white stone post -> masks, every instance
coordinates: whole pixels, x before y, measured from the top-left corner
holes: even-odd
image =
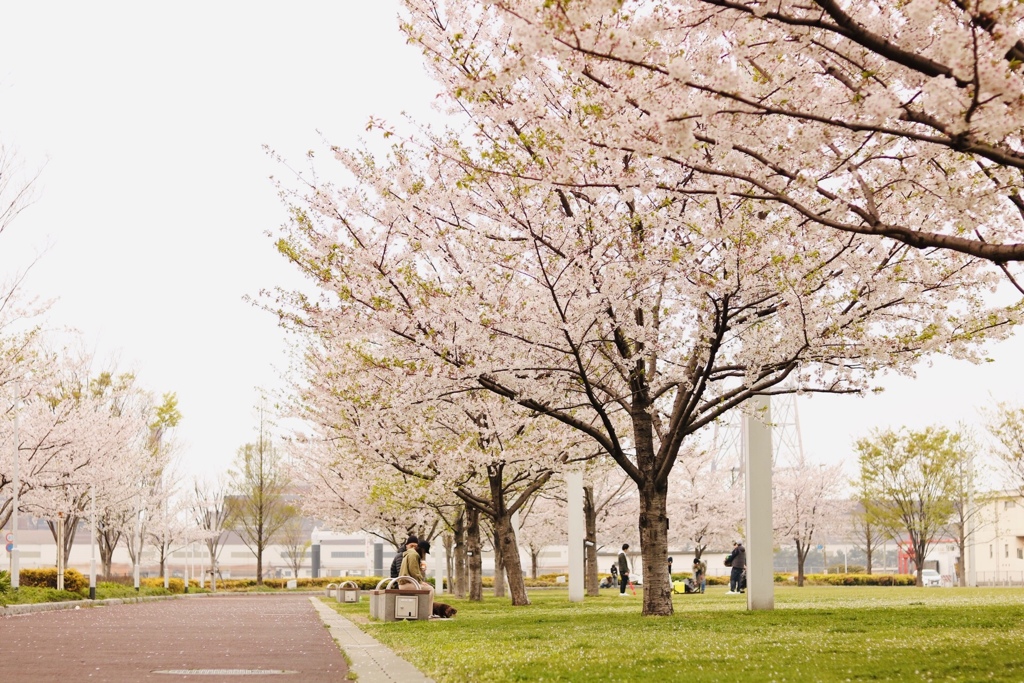
[[[584,598],[584,549],[585,533],[583,476],[582,472],[570,472],[565,475],[567,487],[568,525],[569,601],[574,602],[582,602]]]
[[[744,479],[746,510],[747,610],[773,610],[774,604],[773,551],[772,496],[772,444],[770,402],[768,396],[756,396],[747,402],[754,411],[755,415],[744,415],[742,435],[744,459]]]
[[[435,571],[434,575],[435,581],[435,595],[440,595],[444,593],[444,579],[447,562],[445,549],[442,537],[438,536],[435,540],[436,551],[434,552],[435,566]]]

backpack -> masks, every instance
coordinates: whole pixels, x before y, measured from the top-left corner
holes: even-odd
[[[730,553],[724,560],[724,565],[727,567],[731,567],[733,563],[734,557],[735,559],[735,553]]]

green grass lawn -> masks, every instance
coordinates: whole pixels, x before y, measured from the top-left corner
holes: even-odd
[[[527,681],[619,681],[749,683],[777,681],[1024,681],[1024,590],[891,587],[776,587],[776,610],[748,613],[744,596],[727,595],[718,586],[703,595],[679,595],[674,598],[675,615],[668,618],[641,617],[640,597],[620,598],[613,589],[578,604],[569,603],[565,590],[532,590],[532,606],[513,608],[507,599],[486,598],[481,604],[441,597],[460,611],[453,621],[369,622],[367,597],[357,604],[330,604],[439,683]]]
[[[20,604],[73,601],[83,601],[87,604],[88,588],[81,592],[65,591],[58,591],[54,589],[29,586],[22,586],[17,592],[9,590],[4,593],[0,593],[0,606]],[[99,600],[115,598],[132,598],[142,596],[153,596],[170,595],[170,593],[161,587],[150,587],[144,586],[137,592],[133,586],[115,583],[99,582],[97,585],[96,596]]]

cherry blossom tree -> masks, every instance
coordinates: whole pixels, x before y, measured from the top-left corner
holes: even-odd
[[[141,395],[130,382],[115,382],[111,373],[102,373],[90,378],[91,359],[70,349],[46,350],[39,347],[28,356],[18,385],[21,397],[18,457],[21,476],[20,509],[47,519],[56,540],[61,526],[73,531],[64,536],[63,558],[67,557],[74,539],[73,530],[92,508],[91,497],[98,511],[121,497],[125,474],[138,469],[132,455],[144,431],[144,418],[137,398]],[[3,482],[11,482],[13,455],[0,463]],[[11,425],[5,421],[0,427],[0,433],[10,447]],[[9,503],[3,512],[5,519],[12,513]],[[114,408],[120,405],[130,406],[122,411]]]
[[[937,254],[872,235],[838,234],[820,221],[807,221],[761,198],[708,188],[687,165],[668,165],[653,149],[579,143],[578,130],[612,138],[622,133],[615,121],[646,125],[648,119],[624,101],[611,113],[593,99],[595,86],[566,68],[514,47],[521,34],[499,21],[497,11],[472,5],[439,18],[414,4],[409,33],[426,48],[443,96],[463,127],[442,133],[427,131],[398,141],[387,156],[334,150],[352,180],[340,186],[300,176],[292,189],[281,184],[292,217],[278,235],[277,249],[309,277],[320,293],[281,291],[266,304],[288,326],[318,343],[353,341],[370,364],[399,369],[409,386],[430,386],[433,397],[487,391],[592,440],[594,451],[606,452],[638,487],[639,533],[645,567],[666,565],[669,477],[685,441],[754,395],[793,391],[860,392],[883,367],[908,373],[921,358],[939,352],[977,360],[984,339],[1004,336],[1017,318],[1016,310],[988,306],[983,294],[1002,278],[989,264],[959,252]],[[654,571],[644,588],[644,614],[672,613],[668,575]]]
[[[531,562],[530,575],[535,580],[538,575],[538,564],[541,552],[547,547],[565,545],[567,512],[563,501],[555,497],[546,495],[542,491],[530,500],[521,512],[519,525],[517,532],[520,547],[526,550]]]
[[[557,465],[570,457],[574,445],[560,439],[557,425],[540,427],[535,418],[505,399],[480,389],[451,395],[428,378],[420,382],[404,368],[364,363],[368,353],[341,345],[332,349],[320,338],[321,357],[304,376],[307,386],[302,400],[308,420],[324,429],[322,441],[349,441],[358,479],[366,484],[367,474],[383,467],[420,482],[397,494],[398,502],[412,508],[412,496],[421,495],[440,504],[453,495],[489,520],[499,545],[496,549],[499,566],[507,571],[513,605],[529,604],[523,579],[512,516],[549,481]],[[471,566],[471,586],[479,579]],[[331,362],[330,372],[323,372],[323,362]],[[311,360],[316,352],[309,350],[304,356]]]
[[[196,539],[204,543],[210,558],[211,585],[215,587],[215,582],[218,571],[219,554],[226,540],[228,511],[225,500],[228,490],[227,483],[219,480],[214,482],[195,480],[193,484],[193,490],[190,498],[191,514],[195,522]]]
[[[545,65],[550,78],[570,79],[584,94],[579,106],[594,114],[586,126],[564,123],[549,139],[594,147],[599,157],[638,153],[654,156],[669,174],[662,187],[684,193],[750,197],[765,202],[766,230],[779,214],[849,233],[884,236],[912,246],[954,249],[1002,264],[1024,259],[1024,201],[1020,194],[1024,154],[1019,144],[1024,126],[1024,83],[1019,67],[1024,51],[1019,29],[1024,11],[1016,1],[915,0],[911,2],[832,0],[627,0],[623,2],[573,2],[569,0],[407,0],[411,16],[405,30],[459,84],[465,100],[492,99],[494,90],[513,91]],[[692,174],[694,181],[681,188],[671,180],[674,171]],[[516,113],[539,106],[524,99]],[[628,186],[628,172],[623,168],[619,182]]]
[[[147,536],[157,548],[161,578],[168,579],[166,563],[172,552],[185,544],[191,525],[187,517],[189,503],[182,495],[179,485],[181,478],[176,470],[176,464],[173,456],[177,448],[172,431],[180,424],[182,416],[178,408],[177,396],[173,393],[165,393],[160,404],[153,406],[149,423],[149,437],[147,443],[148,458],[155,473],[155,479],[152,487],[155,494],[150,496]]]
[[[373,204],[360,189],[333,199],[318,187],[282,242],[282,250],[333,295],[315,303],[300,297],[288,301],[296,328],[392,336],[384,354],[401,357],[405,375],[448,384],[450,393],[482,388],[588,435],[634,480],[640,491],[640,529],[645,565],[665,564],[667,480],[683,440],[756,393],[771,393],[787,377],[805,391],[860,391],[874,371],[887,366],[906,371],[923,355],[943,349],[970,358],[985,335],[1001,336],[1015,314],[986,308],[972,287],[984,275],[970,259],[942,257],[857,237],[840,244],[824,233],[755,233],[743,205],[689,204],[683,217],[671,201],[602,195],[573,197],[495,174],[476,186],[479,196],[449,189],[471,181],[468,169],[440,155],[425,176],[434,179],[429,193],[408,176],[410,165],[401,151],[393,167],[347,158],[367,183],[380,184],[380,205]],[[654,576],[645,593],[645,613],[660,614],[672,611],[667,577]],[[362,229],[354,221],[357,215],[381,221]],[[342,208],[365,202],[349,220]],[[413,188],[387,187],[393,178]]]
[[[43,348],[40,317],[48,307],[48,303],[25,297],[22,285],[31,265],[19,271],[0,274],[0,450],[0,528],[7,523],[13,511],[14,494],[14,451],[21,446],[14,443],[13,425],[18,406],[35,392],[35,388],[46,375],[52,359]],[[16,153],[0,142],[0,235],[9,228],[21,212],[32,203],[35,183],[39,176],[23,174]],[[26,492],[29,485],[24,479],[19,486],[19,496]],[[31,379],[34,370],[38,370],[35,379]]]
[[[846,500],[842,496],[844,481],[841,464],[827,465],[811,462],[801,454],[795,461],[776,468],[773,474],[773,523],[775,536],[779,544],[786,542],[794,542],[797,559],[797,585],[802,587],[804,582],[804,565],[809,552],[821,539],[838,530],[847,518]]]

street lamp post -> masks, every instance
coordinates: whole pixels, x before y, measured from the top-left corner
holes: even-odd
[[[211,592],[216,592],[216,578],[217,566],[214,543],[208,540],[208,546],[210,550],[210,556]],[[217,510],[215,502],[211,501],[208,503],[209,527],[211,531],[217,520]]]
[[[64,548],[65,544],[64,537],[64,512],[59,510],[57,524],[57,569],[56,586],[58,591],[64,591]]]
[[[89,596],[89,600],[95,600],[96,596],[96,523],[95,500],[95,491],[94,486],[90,486],[90,515],[91,519],[90,536],[90,552],[91,556],[90,561]]]
[[[165,590],[169,589],[170,557],[169,551],[170,547],[167,530],[168,526],[167,517],[168,519],[168,499],[165,494],[163,514],[163,528],[161,532],[161,544],[162,542],[161,554],[164,558],[163,567],[163,580]]]
[[[141,549],[141,538],[142,534],[141,530],[143,511],[141,508],[141,496],[139,502],[139,508],[136,515],[135,545],[134,580],[134,587],[137,593],[140,591],[140,571]]]
[[[20,586],[20,551],[18,544],[20,477],[20,383],[16,380],[14,384],[14,426],[13,441],[14,447],[13,497],[11,555],[11,586],[14,591],[18,591]]]

